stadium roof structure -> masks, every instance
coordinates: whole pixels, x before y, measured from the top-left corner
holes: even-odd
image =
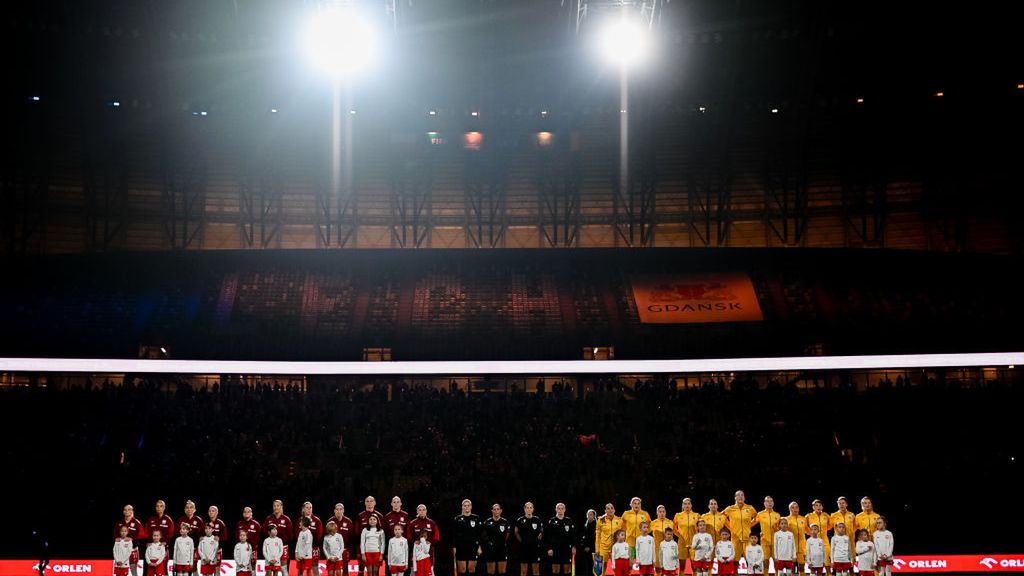
[[[1024,92],[1015,50],[1016,20],[991,11],[923,11],[909,5],[772,0],[764,2],[614,2],[539,0],[520,2],[355,2],[378,20],[383,48],[380,61],[348,88],[343,108],[352,164],[337,184],[331,178],[332,87],[303,66],[301,32],[310,13],[332,3],[296,1],[119,3],[46,1],[20,5],[9,17],[3,47],[16,57],[8,79],[3,156],[5,207],[0,229],[6,254],[136,250],[394,247],[875,247],[1019,253],[1023,193],[1014,165],[1022,153],[1020,133]],[[591,41],[612,4],[646,23],[656,41],[656,62],[630,75],[628,179],[619,165],[620,86],[617,71],[596,59]]]

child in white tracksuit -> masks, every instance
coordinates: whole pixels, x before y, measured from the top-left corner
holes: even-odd
[[[295,555],[300,576],[311,576],[313,569],[313,536],[310,528],[311,522],[309,518],[303,518],[296,543]]]
[[[161,539],[161,533],[155,530],[152,536],[153,540],[147,546],[145,555],[146,563],[151,569],[153,576],[164,576],[166,573],[167,559],[167,549],[166,545]]]
[[[763,549],[759,544],[759,538],[757,534],[751,534],[749,538],[749,543],[746,548],[744,554],[747,566],[747,574],[765,574],[765,559]]]
[[[795,562],[795,554],[796,550],[794,534],[787,527],[787,522],[786,518],[781,518],[779,522],[779,529],[775,533],[773,539],[773,556],[776,572],[783,574],[793,573],[796,569]]]
[[[174,571],[176,576],[188,576],[192,575],[195,558],[195,543],[189,535],[189,525],[182,522],[180,530],[180,536],[175,539],[174,546],[173,559]]]
[[[337,524],[332,521],[328,521],[327,528],[328,534],[324,537],[322,547],[324,557],[326,557],[327,570],[328,576],[342,576],[347,573],[347,569],[344,565],[344,556],[345,550],[343,536],[337,532]]]
[[[806,539],[806,557],[808,568],[812,574],[818,574],[823,573],[826,559],[824,540],[819,536],[819,528],[816,523],[810,526],[811,536]]]
[[[368,521],[368,527],[363,529],[360,536],[360,549],[362,556],[363,564],[368,572],[375,575],[379,569],[381,558],[385,543],[385,536],[383,531],[378,526],[378,521],[376,516],[369,516]]]
[[[213,524],[206,524],[205,529],[206,535],[199,539],[198,550],[200,565],[200,574],[204,576],[211,576],[215,574],[218,561],[219,544],[217,538],[212,534],[213,530]]]
[[[233,558],[236,564],[236,576],[249,576],[253,572],[254,566],[254,552],[252,546],[247,540],[247,531],[241,530],[238,535],[239,541],[235,546],[233,552]]]
[[[134,543],[128,536],[128,526],[122,525],[119,531],[119,537],[115,540],[113,549],[114,565],[114,576],[126,576],[129,571],[130,560],[134,547]]]
[[[282,558],[284,551],[284,545],[282,540],[277,536],[278,530],[277,526],[270,524],[268,531],[269,536],[263,542],[263,555],[265,560],[266,572],[271,575],[280,574],[282,571]]]
[[[876,564],[878,576],[891,576],[893,560],[893,549],[894,543],[892,533],[887,530],[887,525],[885,517],[880,517],[876,519],[876,530],[873,535],[876,557]]]
[[[407,571],[408,567],[409,556],[408,541],[403,535],[403,527],[400,525],[394,525],[394,536],[389,539],[387,547],[387,559],[391,574],[402,576]]]
[[[632,565],[629,546],[625,539],[625,530],[618,530],[616,533],[616,540],[611,549],[611,559],[613,566],[613,574],[616,576],[630,576]]]
[[[413,548],[413,561],[412,572],[418,576],[434,576],[433,572],[431,550],[431,544],[428,539],[426,532],[421,531]]]
[[[856,533],[856,555],[858,570],[861,575],[867,576],[873,574],[875,567],[875,545],[869,539],[867,530],[859,529]]]
[[[853,573],[853,560],[849,537],[845,531],[845,524],[841,522],[836,525],[836,532],[831,541],[831,561],[834,574],[845,576]]]
[[[714,542],[711,535],[704,530],[706,526],[704,520],[699,520],[697,524],[698,531],[694,536],[691,543],[691,548],[693,555],[693,570],[695,574],[705,576],[711,573],[714,547]]]
[[[674,539],[674,534],[671,528],[666,528],[664,534],[664,540],[659,544],[660,562],[663,576],[675,576],[679,575],[680,563],[678,543]]]
[[[645,521],[640,524],[641,535],[637,537],[635,545],[636,555],[636,559],[639,569],[639,574],[642,576],[654,575],[655,557],[655,545],[654,538],[649,532],[649,526]]]
[[[724,528],[721,532],[721,537],[715,546],[715,558],[718,564],[718,574],[721,576],[729,576],[736,573],[736,560],[735,549],[732,543],[731,536],[731,532]]]

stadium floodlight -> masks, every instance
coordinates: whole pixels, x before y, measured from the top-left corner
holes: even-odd
[[[607,23],[599,35],[600,48],[605,57],[611,62],[623,66],[632,66],[643,62],[649,55],[651,41],[650,32],[639,24],[624,18],[620,18]]]
[[[376,41],[374,29],[354,11],[349,9],[324,11],[315,16],[307,31],[306,46],[309,58],[318,69],[332,76],[344,76],[355,72],[366,66],[373,56]]]

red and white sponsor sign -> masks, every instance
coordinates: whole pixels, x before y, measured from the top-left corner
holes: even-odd
[[[894,558],[893,567],[893,572],[907,573],[920,572],[1024,572],[1024,554],[1012,555],[958,555],[900,556]]]
[[[958,573],[978,573],[990,572],[995,573],[1018,572],[1024,572],[1024,553],[1015,555],[939,555],[917,556],[899,556],[894,559],[892,572],[902,574],[935,572]],[[741,558],[738,565],[738,574],[747,574],[745,560]],[[687,562],[684,574],[691,574],[691,564]],[[769,573],[775,573],[773,562],[769,561]],[[716,561],[712,569],[712,574],[718,574],[718,566]],[[639,574],[638,566],[634,564],[632,574]],[[808,575],[810,571],[805,566],[803,572]]]
[[[95,574],[107,576],[113,573],[112,561],[108,560],[65,560],[59,561],[55,560],[50,562],[45,571],[46,576],[69,573],[76,574]],[[32,575],[39,576],[39,561],[27,560],[0,560],[0,575],[7,576],[27,576]]]
[[[990,573],[1024,572],[1024,554],[1013,554],[1009,555],[947,555],[903,556],[895,557],[893,565],[893,574],[935,572],[958,573]],[[101,576],[111,576],[113,572],[113,562],[109,560],[52,560],[46,568],[43,576],[57,576],[65,574],[85,574]],[[39,576],[38,562],[31,560],[0,560],[0,576]],[[233,561],[224,560],[221,565],[221,576],[235,576],[235,565]],[[352,560],[348,568],[349,575],[358,575],[358,563]],[[265,566],[263,561],[258,561],[254,575],[265,575]],[[320,574],[326,574],[326,562],[320,562]],[[297,574],[294,559],[291,564],[290,574]],[[741,558],[740,565],[740,574],[745,573],[745,563]],[[143,574],[141,562],[138,571],[139,576]],[[690,573],[688,562],[686,573]],[[774,569],[770,567],[769,572],[773,573]]]
[[[113,576],[113,564],[111,560],[52,560],[46,567],[44,576],[56,576],[64,574],[88,574],[102,576]],[[23,560],[0,560],[0,576],[39,576],[39,561]],[[224,560],[221,564],[220,576],[235,576],[235,563],[231,560]],[[264,561],[259,560],[253,575],[262,575],[266,573]],[[352,560],[347,568],[350,575],[358,575],[358,563]],[[290,565],[290,574],[298,574],[296,562],[293,560]],[[326,562],[320,562],[320,574],[326,574]],[[143,564],[141,561],[138,565],[138,575],[143,576]],[[169,563],[167,575],[173,574],[172,567]]]

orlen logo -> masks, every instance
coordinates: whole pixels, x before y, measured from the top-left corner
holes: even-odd
[[[907,564],[910,568],[925,569],[943,569],[948,567],[947,560],[940,560],[910,560]]]
[[[46,567],[46,570],[51,570],[56,573],[91,573],[92,569],[92,566],[88,564],[61,564],[51,564]],[[39,567],[37,563],[32,568],[33,571],[38,572]]]
[[[1003,568],[1020,568],[1024,567],[1024,559],[1016,558],[997,560],[991,557],[987,557],[978,562],[990,570],[997,566]]]
[[[893,560],[893,567],[898,571],[903,569],[903,568],[907,561],[897,558]]]

